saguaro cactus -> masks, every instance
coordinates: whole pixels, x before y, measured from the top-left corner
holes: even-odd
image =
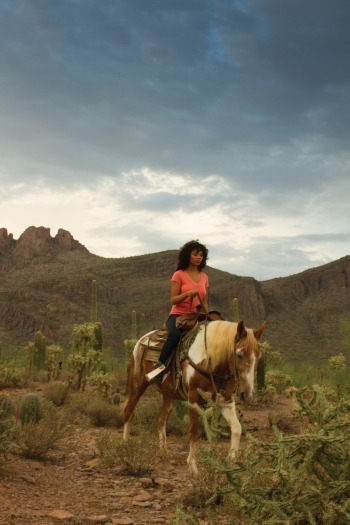
[[[91,323],[97,323],[97,282],[98,281],[94,280],[92,282],[92,286],[91,305]]]
[[[94,328],[95,342],[93,346],[94,350],[97,350],[102,351],[103,341],[102,325],[100,322],[96,322],[94,325]]]
[[[134,340],[138,339],[137,338],[137,330],[136,315],[136,311],[134,310],[132,310],[132,316],[131,333],[131,338]]]
[[[236,298],[234,298],[232,302],[233,302],[233,321],[235,322],[239,322],[239,310],[238,299]]]
[[[45,367],[45,358],[46,342],[46,338],[42,336],[41,332],[38,330],[35,334],[34,339],[34,345],[35,349],[34,358],[34,366],[37,370],[44,369]]]
[[[141,337],[145,332],[145,314],[143,313],[141,313],[140,321],[140,325],[139,336]]]

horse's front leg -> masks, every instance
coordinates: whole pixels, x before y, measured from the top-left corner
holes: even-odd
[[[175,400],[163,396],[163,403],[161,411],[158,418],[158,431],[160,451],[160,455],[162,460],[163,468],[169,470],[171,467],[170,462],[168,456],[167,445],[166,426],[168,418],[174,406]]]
[[[236,408],[234,398],[230,403],[226,404],[224,408],[221,411],[223,416],[229,424],[231,432],[231,440],[230,444],[229,457],[234,458],[239,448],[242,429],[241,425],[237,417]]]
[[[189,454],[187,458],[187,463],[191,472],[196,475],[198,474],[198,470],[197,466],[196,457],[197,444],[199,436],[199,416],[198,412],[190,408],[189,411],[190,428],[189,429]],[[198,403],[199,399],[197,392],[189,392],[189,401],[191,404]]]

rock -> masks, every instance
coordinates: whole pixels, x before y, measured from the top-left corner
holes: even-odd
[[[129,518],[116,518],[118,519],[113,518],[112,521],[113,525],[135,525],[135,521]]]
[[[101,466],[101,462],[100,458],[96,458],[91,460],[85,463],[85,467],[91,469],[96,469]]]
[[[49,514],[49,517],[53,518],[53,519],[58,521],[71,520],[74,518],[74,515],[67,511],[63,510],[54,510],[53,512]]]
[[[97,515],[93,516],[87,517],[87,522],[90,523],[98,524],[109,523],[111,522],[111,518],[109,516],[105,515]]]
[[[176,486],[171,482],[167,479],[158,477],[154,479],[156,484],[169,490],[175,490],[176,488]]]
[[[152,506],[152,503],[149,501],[137,501],[133,500],[133,505],[139,507],[147,508]]]
[[[148,501],[150,497],[151,496],[147,493],[143,493],[135,496],[133,501],[140,501],[138,502]]]

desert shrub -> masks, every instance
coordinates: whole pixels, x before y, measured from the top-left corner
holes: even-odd
[[[43,456],[55,446],[57,442],[66,436],[69,432],[69,428],[66,421],[62,418],[53,404],[44,398],[42,401],[42,411],[41,418],[37,421],[29,421],[19,429],[18,439],[18,443],[20,454],[28,458],[37,458]]]
[[[189,423],[188,408],[182,401],[177,401],[174,408],[169,417],[167,423],[167,433],[182,436],[186,435],[188,433]]]
[[[2,461],[6,461],[8,457],[8,453],[15,450],[15,439],[17,432],[16,418],[12,416],[3,419],[0,414],[0,466]]]
[[[89,422],[89,418],[87,414],[87,408],[91,400],[87,395],[78,393],[69,396],[63,408],[65,416],[68,421],[73,424],[84,424]]]
[[[266,373],[266,385],[272,385],[275,389],[277,394],[283,393],[287,388],[291,386],[293,382],[292,377],[278,370],[271,370]]]
[[[141,476],[150,473],[154,467],[158,450],[158,442],[155,443],[154,435],[145,431],[141,436],[132,436],[127,440],[121,440],[113,436],[109,433],[105,433],[97,439],[96,443],[103,465],[109,468],[120,467],[123,473],[132,476]]]
[[[0,389],[7,388],[14,388],[22,386],[22,379],[24,368],[20,367],[14,362],[10,362],[6,363],[0,364]]]
[[[15,415],[15,406],[11,399],[8,395],[4,394],[0,394],[0,418],[4,419]]]
[[[123,424],[119,406],[113,405],[102,399],[95,399],[86,405],[85,412],[89,419],[92,424],[97,427],[114,426],[121,427]]]
[[[223,506],[224,502],[224,498],[222,493],[226,485],[225,481],[221,474],[214,468],[213,463],[205,462],[198,465],[198,475],[193,476],[191,486],[186,492],[181,501],[185,507],[192,507],[198,510],[202,510],[205,508],[214,508],[218,505]],[[218,448],[214,447],[211,451],[212,457],[221,456],[222,454]]]
[[[56,406],[63,406],[65,403],[69,394],[69,388],[67,384],[60,382],[53,382],[55,383],[50,383],[45,387],[44,392],[44,396],[49,400]]]
[[[13,404],[8,396],[2,394],[0,397],[0,466],[1,464],[1,455],[6,461],[8,453],[14,450],[15,437],[17,432],[16,420],[15,415],[15,409]]]
[[[145,399],[136,407],[133,418],[133,424],[131,428],[133,433],[139,433],[145,431],[154,433],[157,432],[157,421],[161,406],[158,398],[156,399],[147,400]]]

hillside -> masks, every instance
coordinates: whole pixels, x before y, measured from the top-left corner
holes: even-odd
[[[0,228],[0,342],[4,351],[11,352],[32,340],[36,330],[40,330],[50,343],[60,344],[68,348],[73,324],[90,321],[91,284],[94,279],[98,282],[98,318],[103,325],[104,345],[110,347],[117,354],[123,351],[122,340],[130,336],[132,309],[136,310],[139,323],[141,312],[145,315],[144,331],[163,325],[170,307],[169,294],[169,278],[176,265],[177,250],[124,258],[104,258],[92,254],[67,231],[60,229],[55,237],[51,237],[49,228],[31,226],[16,240],[4,228]],[[241,277],[209,267],[207,271],[210,281],[210,305],[223,313],[227,319],[232,319],[232,298],[238,297],[240,316],[252,328],[266,318],[267,326],[265,338],[289,360],[314,362],[343,351],[340,324],[342,320],[350,321],[350,256],[289,277],[260,282],[250,277]]]

